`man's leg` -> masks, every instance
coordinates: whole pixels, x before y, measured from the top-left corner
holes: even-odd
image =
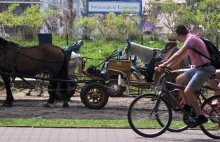
[[[187,98],[189,102],[195,110],[197,115],[197,116],[202,115],[203,115],[203,113],[200,107],[196,94],[193,92],[197,91],[195,90],[189,86],[187,86],[184,91],[184,93]]]
[[[192,78],[189,82],[187,86],[184,91],[184,93],[187,98],[189,102],[192,106],[196,112],[197,116],[198,116],[196,122],[189,127],[193,128],[197,126],[203,124],[201,123],[206,123],[208,120],[204,115],[201,109],[198,101],[197,96],[195,93],[196,91],[200,90],[203,84],[214,74],[215,74],[215,68],[213,66],[210,66],[202,68],[197,68],[195,69],[196,73],[194,74]]]
[[[192,87],[188,86],[187,86],[184,92],[188,99],[190,103],[196,112],[197,118],[195,122],[189,127],[194,128],[204,123],[208,122],[208,120],[204,115],[202,109],[200,107],[196,94],[194,93],[195,91]]]
[[[189,81],[189,77],[187,76],[183,73],[184,74],[179,75],[176,79],[176,83],[183,86],[187,85]],[[189,102],[187,98],[184,94],[184,90],[181,90],[180,88],[179,92],[181,96],[183,101],[184,101],[184,104],[188,104],[189,106]]]
[[[208,82],[212,88],[217,89],[219,89],[218,85],[215,79],[209,79]],[[214,90],[214,95],[220,95],[220,90]]]
[[[220,79],[220,70],[216,70],[216,71],[215,75],[213,79],[209,79],[208,82],[212,88],[219,89],[220,89],[220,86],[215,79]],[[214,95],[220,95],[220,90],[214,90]]]

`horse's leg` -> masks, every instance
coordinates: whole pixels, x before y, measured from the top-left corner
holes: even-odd
[[[14,100],[11,90],[11,86],[10,81],[11,83],[10,76],[8,75],[1,75],[5,85],[6,91],[6,96],[7,94],[6,99],[4,102],[3,106],[10,107],[11,107],[13,102],[14,102]]]
[[[58,83],[54,81],[50,81],[48,87],[49,98],[47,102],[44,106],[47,107],[52,107],[52,105],[54,105],[55,100],[56,96],[55,89],[57,88],[58,84]]]
[[[38,85],[40,88],[40,94],[39,92],[38,96],[42,96],[44,92],[43,88],[45,87],[43,87],[44,81],[45,80],[41,80]],[[44,78],[48,75],[46,73],[42,73],[41,76],[41,78]]]
[[[63,107],[69,107],[68,101],[69,102],[70,101],[70,97],[68,93],[68,92],[67,88],[68,90],[67,83],[65,82],[60,82],[59,85],[60,83],[61,93],[63,97],[64,101],[64,102],[62,106]]]
[[[30,96],[32,91],[32,89],[29,89],[27,93],[26,92],[26,96]]]
[[[38,96],[42,96],[44,92],[43,89],[43,82],[42,80],[39,84],[40,90],[40,94],[39,92]]]

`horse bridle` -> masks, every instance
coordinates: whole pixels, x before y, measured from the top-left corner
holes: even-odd
[[[128,55],[129,55],[128,51],[129,53],[130,51],[131,55],[134,55],[130,49],[131,47],[132,46],[127,44],[125,49],[125,53]]]

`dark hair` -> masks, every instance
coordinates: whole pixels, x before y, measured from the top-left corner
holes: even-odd
[[[185,25],[180,25],[176,26],[176,29],[175,30],[177,34],[182,35],[187,35],[188,33],[188,31]]]

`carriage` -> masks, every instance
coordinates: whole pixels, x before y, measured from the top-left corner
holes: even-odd
[[[149,73],[147,74],[143,72],[138,72],[140,71],[134,68],[138,68],[138,67],[131,57],[133,55],[138,55],[144,63],[149,63],[151,56],[153,59],[157,56],[161,54],[161,50],[159,49],[152,48],[143,46],[138,44],[132,43],[129,40],[123,52],[123,54],[117,54],[117,58],[108,58],[107,63],[108,61],[108,66],[106,72],[106,78],[100,77],[100,73],[96,74],[89,73],[85,70],[83,70],[84,74],[89,77],[94,81],[99,80],[103,81],[106,89],[109,96],[113,97],[117,97],[120,96],[126,91],[129,96],[133,95],[131,94],[133,93],[129,92],[129,87],[133,87],[137,89],[136,92],[139,92],[138,93],[134,95],[139,95],[143,93],[145,92],[143,91],[155,91],[155,87],[157,86],[157,80],[153,81],[154,80],[150,81],[146,78],[148,77]],[[107,97],[108,96],[102,94],[102,91],[97,91],[96,88],[97,82],[96,84],[92,83],[91,83],[86,86],[90,89],[84,90],[83,89],[81,93],[88,99],[88,102],[85,98],[83,102],[88,108],[93,108],[93,101],[89,101],[89,100],[93,100],[90,95],[91,95],[95,89],[95,91],[101,99],[97,99],[97,103],[98,103],[102,104],[102,108],[107,102],[109,100],[101,96],[103,96]],[[168,80],[173,81],[175,80],[176,76],[180,74],[182,72],[180,69],[180,72],[174,73],[169,75]],[[188,67],[189,63],[188,58],[184,58],[186,59],[182,62],[182,67]],[[107,80],[107,83],[104,82]],[[151,90],[148,89],[153,89]]]
[[[130,58],[132,57],[126,55],[122,56],[123,53],[119,50],[114,50],[111,54],[107,56],[106,60],[96,66],[88,67],[90,68],[85,68],[85,65],[88,59],[92,59],[90,58],[86,58],[83,60],[82,69],[81,69],[86,78],[87,77],[91,79],[91,83],[90,81],[81,91],[81,95],[80,96],[82,101],[87,107],[92,108],[98,109],[103,107],[107,104],[109,95],[111,97],[119,97],[123,95],[126,91],[129,95],[129,91],[128,86],[134,86],[138,89],[138,93],[136,94],[142,94],[144,89],[155,85],[155,82],[146,82],[146,80],[143,80],[140,74],[137,73],[135,69],[137,58]],[[124,86],[118,84],[118,77],[120,76],[127,80],[128,84]],[[103,85],[105,86],[105,90],[100,90],[101,86],[99,85]],[[99,69],[98,66],[103,66]]]
[[[138,87],[155,86],[154,82],[147,82],[140,77],[135,71],[133,67],[132,59],[128,56],[123,57],[121,52],[115,51],[105,60],[103,65],[107,65],[104,63],[108,63],[106,71],[103,77],[99,76],[89,73],[87,69],[85,69],[85,63],[82,58],[81,68],[80,69],[84,75],[90,78],[89,80],[85,79],[81,80],[74,74],[68,76],[68,64],[71,64],[71,59],[70,61],[71,54],[66,58],[63,50],[53,45],[48,45],[36,46],[28,48],[24,48],[17,44],[0,38],[0,47],[8,50],[2,50],[3,53],[8,52],[0,58],[4,64],[2,64],[1,69],[4,69],[0,73],[3,79],[6,86],[7,94],[6,100],[4,103],[5,106],[12,106],[14,99],[11,92],[10,87],[10,77],[19,77],[23,80],[28,83],[24,78],[32,78],[41,80],[45,80],[49,82],[48,88],[48,92],[50,96],[47,102],[46,107],[51,107],[54,103],[57,94],[55,90],[59,90],[60,94],[67,94],[62,96],[64,100],[63,106],[68,108],[68,102],[75,92],[77,85],[81,83],[85,84],[81,90],[80,97],[82,102],[88,107],[94,109],[99,109],[104,107],[108,103],[109,96],[113,97],[120,96],[126,89],[129,85]],[[120,76],[127,81],[127,86],[118,86],[118,76]],[[40,73],[45,72],[45,68],[49,77],[36,77],[35,75]],[[29,53],[36,53],[30,57]],[[133,80],[133,75],[135,76],[135,80]],[[41,53],[40,59],[38,58]],[[66,50],[68,51],[73,52],[70,50]]]

